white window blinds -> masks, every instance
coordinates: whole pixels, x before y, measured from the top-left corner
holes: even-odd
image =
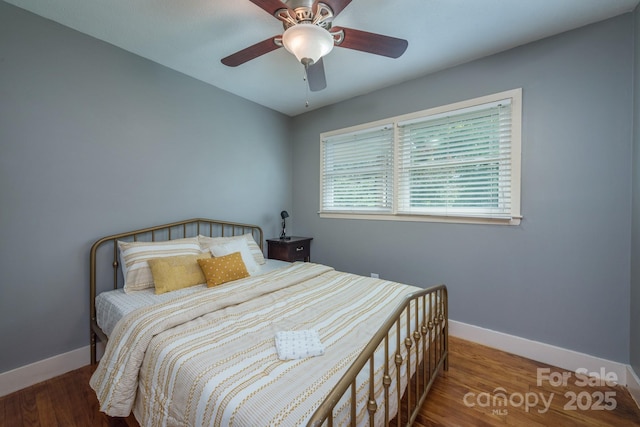
[[[520,224],[520,183],[522,99],[521,88],[508,91],[345,129],[323,133],[321,139],[320,214],[326,217],[341,217],[398,220]]]
[[[511,217],[511,101],[507,99],[502,101],[398,123],[399,133],[399,176],[398,213],[425,214],[449,216],[479,216],[493,218]]]
[[[322,195],[321,210],[337,212],[391,212],[392,208],[393,188],[393,125],[386,125],[373,128],[322,138],[322,187],[321,191]]]

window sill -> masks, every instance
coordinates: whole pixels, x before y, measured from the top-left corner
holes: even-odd
[[[463,223],[468,224],[512,225],[513,226],[520,225],[522,217],[506,218],[487,218],[473,217],[451,216],[414,215],[396,214],[376,214],[356,213],[334,212],[318,212],[319,218],[344,219],[369,220],[398,221],[415,222]]]

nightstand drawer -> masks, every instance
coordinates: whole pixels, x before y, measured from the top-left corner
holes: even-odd
[[[309,241],[299,242],[294,245],[288,245],[288,259],[301,259],[305,260],[310,257],[310,252]]]
[[[310,243],[313,238],[305,237],[300,237],[292,236],[289,240],[271,239],[267,239],[268,245],[268,258],[291,262],[298,261],[296,260],[310,261]]]

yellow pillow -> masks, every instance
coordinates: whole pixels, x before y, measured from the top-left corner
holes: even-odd
[[[160,294],[204,283],[207,281],[198,263],[199,260],[210,258],[209,254],[202,254],[198,255],[186,255],[156,258],[147,260],[151,271],[155,285],[155,293]]]
[[[244,263],[240,252],[235,252],[228,255],[206,259],[198,259],[198,263],[203,271],[208,287],[211,287],[231,281],[249,277],[249,274]]]

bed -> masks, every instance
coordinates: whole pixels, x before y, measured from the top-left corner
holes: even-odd
[[[321,264],[265,260],[262,254],[264,232],[256,225],[197,218],[107,236],[95,241],[90,254],[90,313],[91,363],[97,363],[96,342],[106,342],[104,354],[90,381],[104,413],[113,417],[126,417],[132,411],[141,425],[311,425],[412,425],[438,373],[448,368],[448,312],[447,289],[443,284],[426,289],[342,272]],[[160,276],[158,267],[182,258],[197,259],[207,281],[173,290],[173,276]],[[219,281],[220,272],[206,274],[205,266],[219,268],[221,261],[237,263],[240,258],[248,274]],[[155,285],[148,285],[151,266]],[[149,264],[130,261],[136,256]],[[227,253],[216,254],[221,246]]]

